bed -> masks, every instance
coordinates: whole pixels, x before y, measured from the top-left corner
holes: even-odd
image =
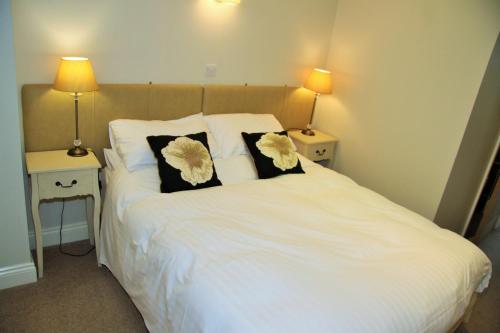
[[[131,174],[124,167],[106,171],[109,180],[103,214],[101,260],[113,273],[134,301],[150,332],[446,332],[461,318],[475,292],[481,292],[486,288],[491,270],[488,258],[471,243],[416,214],[355,183],[348,178],[300,157],[306,175],[288,175],[268,180],[247,179],[252,163],[249,156],[240,156],[226,160],[216,160],[216,168],[225,186],[202,190],[163,194],[158,191],[159,182],[155,166]]]
[[[471,307],[476,295],[486,289],[491,273],[491,262],[476,246],[457,235],[357,184],[347,177],[300,157],[305,174],[292,174],[264,180],[256,178],[250,155],[238,155],[213,160],[223,186],[166,194],[160,193],[157,166],[148,166],[132,172],[118,162],[105,168],[106,190],[102,220],[100,262],[108,267],[135,303],[151,332],[383,332],[447,332],[456,328]],[[104,162],[103,148],[109,145],[108,122],[118,118],[151,119],[174,119],[201,111],[206,114],[235,112],[235,104],[240,106],[237,112],[273,113],[286,128],[305,126],[314,97],[292,87],[211,87],[155,85],[102,85],[101,90],[82,102],[82,108],[89,107],[89,114],[83,113],[82,140],[94,148],[97,156]],[[23,113],[27,151],[62,149],[66,143],[65,132],[57,136],[46,135],[66,110],[68,102],[46,85],[28,85],[23,87]]]

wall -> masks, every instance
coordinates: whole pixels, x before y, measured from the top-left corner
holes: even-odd
[[[482,182],[489,170],[490,164],[495,155],[500,132],[500,39],[497,39],[496,47],[493,52],[470,118],[442,198],[435,220],[438,224],[461,233],[469,219],[476,202],[476,196],[480,193]]]
[[[239,6],[230,6],[217,3],[213,0],[147,0],[38,1],[16,0],[13,6],[17,75],[19,85],[27,83],[47,83],[53,81],[60,56],[69,55],[86,55],[92,60],[98,82],[105,83],[155,82],[160,83],[207,83],[289,85],[300,85],[310,68],[326,64],[336,2],[331,0],[292,1],[286,0],[243,0]],[[65,232],[64,239],[74,240],[85,236],[84,209],[81,202],[70,202],[65,212],[64,222],[73,225]],[[45,229],[46,244],[58,243],[58,228],[61,206],[57,204],[44,204],[41,208],[42,223]],[[205,74],[205,64],[217,64],[217,76],[208,79]]]
[[[435,216],[449,176],[500,27],[500,2],[495,0],[424,0],[418,1],[404,0],[338,0],[328,64],[334,75],[334,95],[322,97],[314,124],[320,129],[336,135],[340,141],[334,167],[358,182],[431,219]]]
[[[139,1],[135,0],[47,1],[17,0],[14,5],[15,41],[19,83],[53,82],[59,57],[63,55],[86,55],[93,61],[98,81],[104,83],[149,82],[197,83],[206,82],[272,84],[296,84],[302,82],[304,74],[310,67],[325,64],[334,15],[335,1],[327,0],[298,1],[278,0],[245,0],[238,6],[224,5],[211,0],[157,0]],[[211,63],[218,64],[217,77],[209,80],[204,77],[204,66]]]
[[[211,0],[89,1],[40,1],[18,0],[13,3],[13,15],[18,85],[53,81],[59,57],[63,55],[84,55],[91,58],[99,82],[182,82],[203,83],[300,84],[311,67],[328,65],[334,75],[334,95],[321,97],[315,119],[315,126],[340,138],[334,167],[366,186],[431,219],[436,215],[500,26],[500,2],[493,0],[427,0],[415,1],[386,0],[380,1],[358,0],[268,1],[260,0],[244,1],[237,7],[218,4]],[[70,226],[64,236],[67,241],[85,237],[84,208],[80,201],[68,203],[64,220]],[[44,204],[41,208],[42,221],[50,244],[57,243],[61,204]],[[205,77],[205,64],[217,64],[216,78]]]
[[[3,73],[0,77],[0,140],[3,144],[0,149],[0,208],[1,215],[0,220],[0,289],[36,281],[36,271],[28,247],[25,200],[23,186],[23,171],[21,141],[21,132],[18,99],[16,87],[15,67],[12,30],[11,9],[10,0],[0,0],[0,73]]]

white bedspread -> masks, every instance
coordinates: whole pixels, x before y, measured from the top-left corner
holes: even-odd
[[[424,218],[355,183],[346,177],[317,165],[303,162],[306,175],[289,175],[267,180],[252,180],[240,182],[222,181],[228,185],[208,189],[167,194],[158,193],[158,178],[155,167],[132,173],[123,169],[112,172],[104,205],[101,261],[111,270],[134,301],[151,332],[309,332],[384,332],[446,332],[462,315],[473,292],[485,289],[491,273],[491,263],[477,247],[455,234],[441,228]]]

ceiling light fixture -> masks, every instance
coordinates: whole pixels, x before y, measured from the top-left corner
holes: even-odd
[[[216,0],[217,2],[222,3],[235,5],[240,4],[240,0]]]

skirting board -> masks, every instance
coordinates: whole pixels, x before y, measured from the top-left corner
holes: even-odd
[[[63,243],[75,242],[76,241],[88,239],[88,225],[86,221],[65,225],[63,226],[62,233],[62,239]],[[59,244],[59,225],[54,227],[46,228],[42,229],[42,238],[44,247],[51,246]],[[35,249],[35,236],[34,231],[29,231],[29,241],[31,249]]]
[[[17,286],[30,283],[33,283],[37,281],[37,274],[35,266],[33,261],[30,262],[16,265],[14,265],[0,268],[0,290]]]

